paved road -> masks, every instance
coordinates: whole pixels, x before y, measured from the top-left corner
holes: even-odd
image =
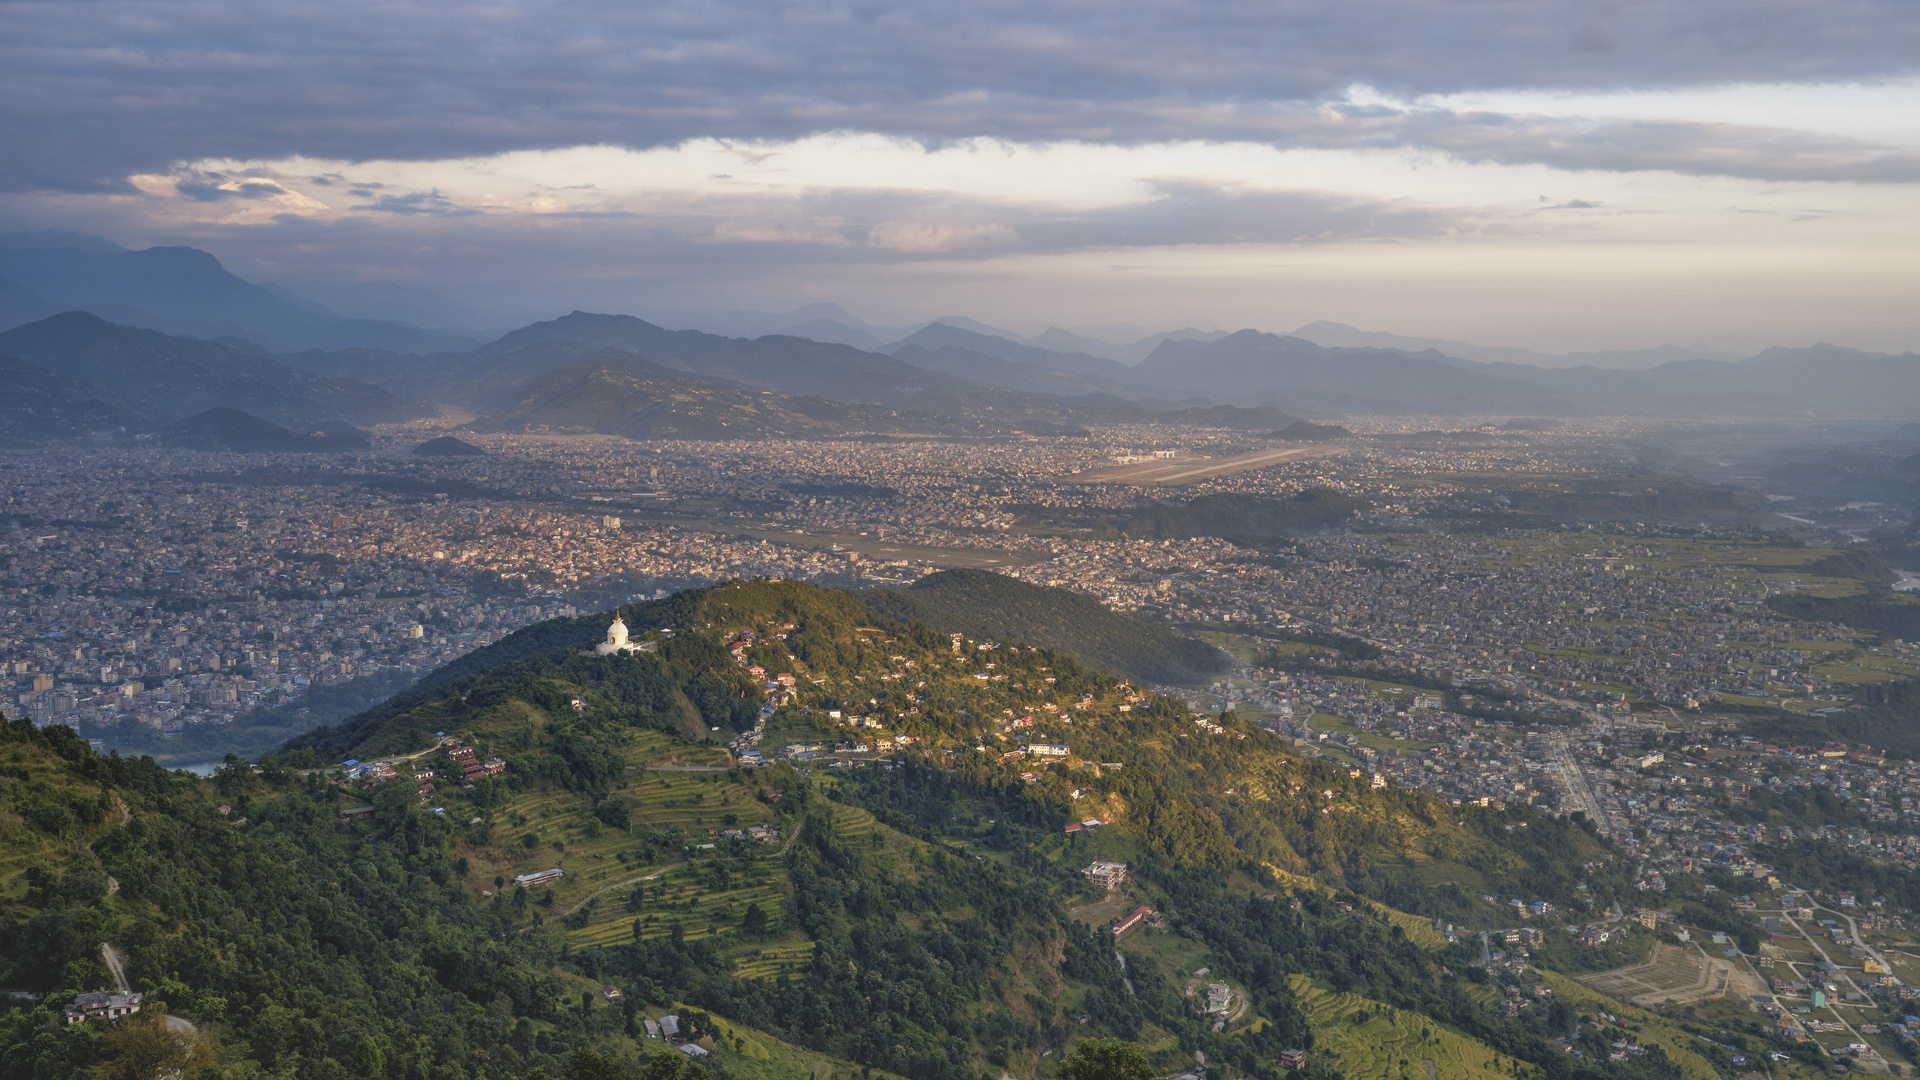
[[[1826,910],[1846,921],[1849,927],[1849,935],[1857,946],[1865,947],[1860,937],[1857,924],[1852,916],[1840,911],[1822,906],[1815,910]],[[1857,993],[1861,994],[1863,999],[1871,1001],[1871,995],[1867,995],[1855,981],[1849,971],[1835,966],[1840,978]],[[1884,960],[1868,948],[1869,955],[1885,964]],[[1866,1041],[1855,1032],[1856,1041]],[[1848,1024],[1849,1031],[1853,1031],[1852,1025]],[[1822,949],[1822,957],[1827,956]],[[1835,1010],[1835,1016],[1840,1015]]]
[[[1890,972],[1892,968],[1883,955],[1865,942],[1862,937],[1857,923],[1854,917],[1843,912],[1837,912],[1847,923],[1849,927],[1849,934],[1857,945],[1867,951],[1872,959],[1880,964]]]
[[[1832,967],[1852,987],[1852,979],[1840,970],[1839,966],[1833,962],[1823,946],[1792,917],[1786,915],[1783,911],[1779,918],[1802,935],[1816,953]],[[1832,1018],[1844,1026],[1854,1041],[1865,1043],[1865,1039],[1839,1011],[1828,1006]]]

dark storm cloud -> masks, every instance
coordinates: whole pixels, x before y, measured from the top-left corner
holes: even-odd
[[[1281,4],[1265,0],[1170,0],[1126,5],[989,0],[811,5],[770,0],[640,5],[627,1],[428,3],[407,0],[237,4],[229,0],[29,0],[0,6],[0,187],[99,190],[182,160],[387,157],[419,160],[601,143],[645,148],[708,136],[776,140],[833,130],[866,130],[934,141],[980,136],[1126,142],[1194,138],[1252,138],[1283,145],[1432,145],[1492,160],[1571,161],[1598,168],[1668,167],[1772,176],[1752,160],[1768,149],[1736,131],[1639,127],[1560,131],[1524,123],[1496,132],[1483,120],[1436,112],[1409,114],[1320,107],[1356,82],[1407,95],[1492,88],[1605,89],[1775,81],[1861,80],[1910,72],[1920,51],[1920,6],[1905,0],[1633,0],[1360,0]],[[1913,163],[1872,147],[1803,147],[1772,147],[1854,178],[1907,178]],[[1702,134],[1732,145],[1694,154],[1678,143]]]

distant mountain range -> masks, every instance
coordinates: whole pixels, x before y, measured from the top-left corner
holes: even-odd
[[[657,309],[644,312],[646,319],[664,327],[739,337],[787,335],[887,352],[930,327],[942,326],[1055,352],[1085,354],[1130,365],[1140,362],[1164,340],[1212,340],[1225,335],[1226,331],[1205,331],[1193,328],[1150,334],[1143,333],[1120,342],[1091,337],[1054,326],[1037,336],[1027,336],[962,316],[949,316],[906,326],[884,326],[865,322],[834,303],[813,303],[783,314],[740,310],[716,311],[682,308]],[[923,346],[938,347],[935,343],[920,341]]]
[[[269,356],[223,344],[115,324],[87,312],[67,312],[0,333],[0,354],[87,387],[81,392],[98,400],[124,402],[128,417],[112,426],[147,419],[170,420],[218,407],[238,409],[278,425],[300,428],[335,420],[364,425],[401,421],[436,412],[433,406],[370,383],[320,375]]]
[[[1489,364],[1506,363],[1545,368],[1592,367],[1610,369],[1647,369],[1667,363],[1697,359],[1729,360],[1738,358],[1719,350],[1696,346],[1664,345],[1642,350],[1610,350],[1549,354],[1516,347],[1484,346],[1440,338],[1412,337],[1382,332],[1364,331],[1345,324],[1319,320],[1294,331],[1292,335],[1328,347],[1391,349],[1412,352],[1436,351],[1451,358]]]
[[[392,321],[344,318],[289,293],[249,283],[225,269],[212,254],[188,247],[157,247],[131,252],[92,238],[58,234],[19,234],[0,239],[0,330],[70,310],[86,310],[121,324],[208,339],[233,337],[276,351],[372,347],[402,351],[433,351],[475,348],[479,340]]]
[[[487,342],[392,320],[348,318],[290,288],[246,282],[203,251],[175,246],[129,251],[95,237],[43,233],[0,236],[0,328],[0,394],[8,444],[156,430],[209,409],[231,409],[297,433],[329,420],[364,426],[429,415],[440,402],[473,410],[486,430],[596,431],[640,438],[778,437],[851,433],[1061,433],[1117,422],[1204,425],[1264,434],[1286,430],[1302,413],[1321,421],[1345,415],[1747,417],[1920,416],[1920,356],[1869,353],[1830,345],[1771,349],[1740,361],[1679,347],[1555,355],[1364,331],[1331,321],[1312,323],[1292,335],[1183,329],[1116,344],[1056,327],[1030,337],[957,316],[903,328],[865,323],[834,304],[812,304],[787,313],[671,311],[661,318],[705,328],[680,328],[631,316],[582,312],[530,323]],[[472,323],[477,313],[423,288],[317,286],[333,300],[393,315],[419,311]]]
[[[1132,372],[1138,383],[1170,391],[1200,392],[1223,400],[1266,403],[1322,413],[1429,414],[1566,413],[1579,407],[1556,391],[1512,378],[1466,370],[1434,352],[1412,353],[1380,349],[1331,349],[1297,338],[1244,330],[1212,342],[1165,341]]]
[[[571,365],[534,377],[504,408],[474,425],[480,431],[500,431],[613,434],[636,440],[659,439],[708,440],[817,437],[852,432],[906,432],[948,435],[977,433],[977,427],[954,418],[812,397],[794,397],[669,371],[615,350],[603,350],[600,355],[613,363]]]
[[[578,312],[522,328],[470,352],[414,356],[363,350],[303,353],[287,358],[316,372],[377,380],[401,393],[461,405],[493,418],[489,423],[617,433],[698,429],[717,414],[718,395],[771,393],[796,400],[781,407],[819,420],[818,433],[841,431],[1061,432],[1100,422],[1195,422],[1184,410],[1209,403],[1157,401],[1112,381],[1039,367],[1057,354],[1034,349],[1025,364],[949,346],[939,351],[904,345],[902,352],[922,363],[843,345],[782,335],[745,339],[661,327],[634,317]],[[585,378],[584,370],[626,371],[638,380],[639,396],[621,394],[642,415],[615,421],[607,407],[555,381],[536,389],[531,382],[563,369],[576,369],[568,379]],[[670,373],[702,381],[670,423],[649,402]],[[1212,417],[1228,426],[1264,431],[1293,418],[1282,412],[1225,409]],[[806,426],[791,416],[764,416],[748,425],[754,432],[799,434]],[[1067,367],[1122,366],[1098,358],[1064,356]],[[942,330],[950,341],[980,337],[961,330]],[[880,406],[880,410],[827,409],[825,404]],[[1002,342],[983,346],[1006,352],[1024,347]],[[928,425],[932,416],[965,423]]]

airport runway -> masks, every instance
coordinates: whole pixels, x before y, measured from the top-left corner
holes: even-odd
[[[1264,467],[1290,461],[1344,454],[1346,448],[1335,445],[1313,444],[1260,451],[1255,453],[1222,458],[1196,457],[1161,459],[1141,463],[1100,468],[1064,477],[1063,482],[1080,483],[1116,483],[1166,486],[1184,484]]]

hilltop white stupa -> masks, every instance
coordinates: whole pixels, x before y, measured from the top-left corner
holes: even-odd
[[[607,639],[592,650],[594,655],[608,655],[617,653],[654,652],[655,646],[650,642],[629,642],[629,630],[623,620],[617,615],[607,630]]]

